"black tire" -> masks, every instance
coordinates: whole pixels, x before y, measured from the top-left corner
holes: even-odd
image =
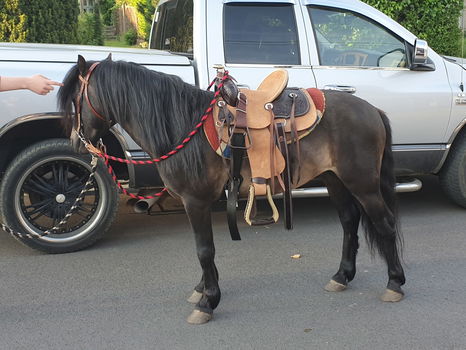
[[[0,190],[0,214],[3,222],[14,231],[41,233],[57,224],[66,214],[80,192],[89,177],[90,169],[90,155],[77,155],[72,149],[68,139],[49,139],[35,144],[22,151],[9,165],[2,180]],[[113,181],[100,160],[93,185],[86,194],[82,203],[66,224],[59,232],[38,238],[30,238],[13,236],[25,244],[35,249],[49,253],[65,253],[80,250],[90,246],[103,236],[113,222],[118,209],[118,194]]]
[[[449,153],[446,161],[439,174],[439,180],[441,187],[446,195],[455,203],[462,207],[466,208],[466,139],[462,138],[455,143]]]

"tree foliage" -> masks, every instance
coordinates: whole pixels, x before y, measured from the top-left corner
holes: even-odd
[[[156,5],[157,5],[158,1],[152,0],[143,0],[139,1],[136,7],[139,15],[138,19],[140,24],[138,31],[146,41],[149,40],[150,33],[152,22],[153,17]]]
[[[115,24],[114,21],[114,13],[116,6],[116,1],[114,0],[100,0],[99,2],[100,12],[102,17],[102,21],[104,25],[110,26]]]
[[[102,21],[99,8],[96,4],[93,13],[83,13],[79,15],[78,36],[78,43],[86,45],[103,45],[104,43],[103,33],[102,26]]]
[[[77,39],[77,19],[79,11],[79,6],[76,0],[0,0],[0,40],[10,42],[27,42],[50,43],[75,43]]]
[[[456,56],[460,54],[460,42],[461,32],[458,23],[463,5],[463,0],[404,0],[400,1],[386,0],[362,0],[366,3],[378,9],[394,19],[413,33],[420,38],[428,41],[430,47],[440,54],[452,55]]]
[[[12,0],[10,1],[0,0],[0,41],[17,42],[22,42],[26,41],[26,16],[21,11],[19,5],[19,0]]]

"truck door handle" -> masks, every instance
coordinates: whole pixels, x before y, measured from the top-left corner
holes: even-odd
[[[346,92],[352,94],[354,94],[356,91],[356,87],[351,86],[337,85],[326,85],[322,88],[325,90],[330,90]]]

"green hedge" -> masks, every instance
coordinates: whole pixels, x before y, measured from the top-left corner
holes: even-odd
[[[438,53],[448,55],[459,56],[461,51],[460,39],[461,37],[461,31],[458,24],[463,6],[463,0],[404,0],[400,1],[388,0],[363,0],[363,1],[390,16],[413,33],[420,38],[428,41],[429,45]]]
[[[83,13],[79,15],[78,20],[78,32],[77,36],[79,44],[88,45],[93,45],[100,46],[104,44],[104,41],[102,23],[99,8],[96,6],[94,9],[94,13]]]
[[[77,39],[77,19],[79,12],[79,3],[75,0],[0,0],[0,41],[13,42],[63,43],[76,43]]]

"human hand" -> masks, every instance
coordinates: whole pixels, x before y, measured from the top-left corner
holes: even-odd
[[[27,78],[26,86],[27,88],[28,89],[40,95],[45,95],[47,94],[54,89],[53,85],[58,86],[62,86],[63,84],[59,82],[53,81],[39,74]]]

